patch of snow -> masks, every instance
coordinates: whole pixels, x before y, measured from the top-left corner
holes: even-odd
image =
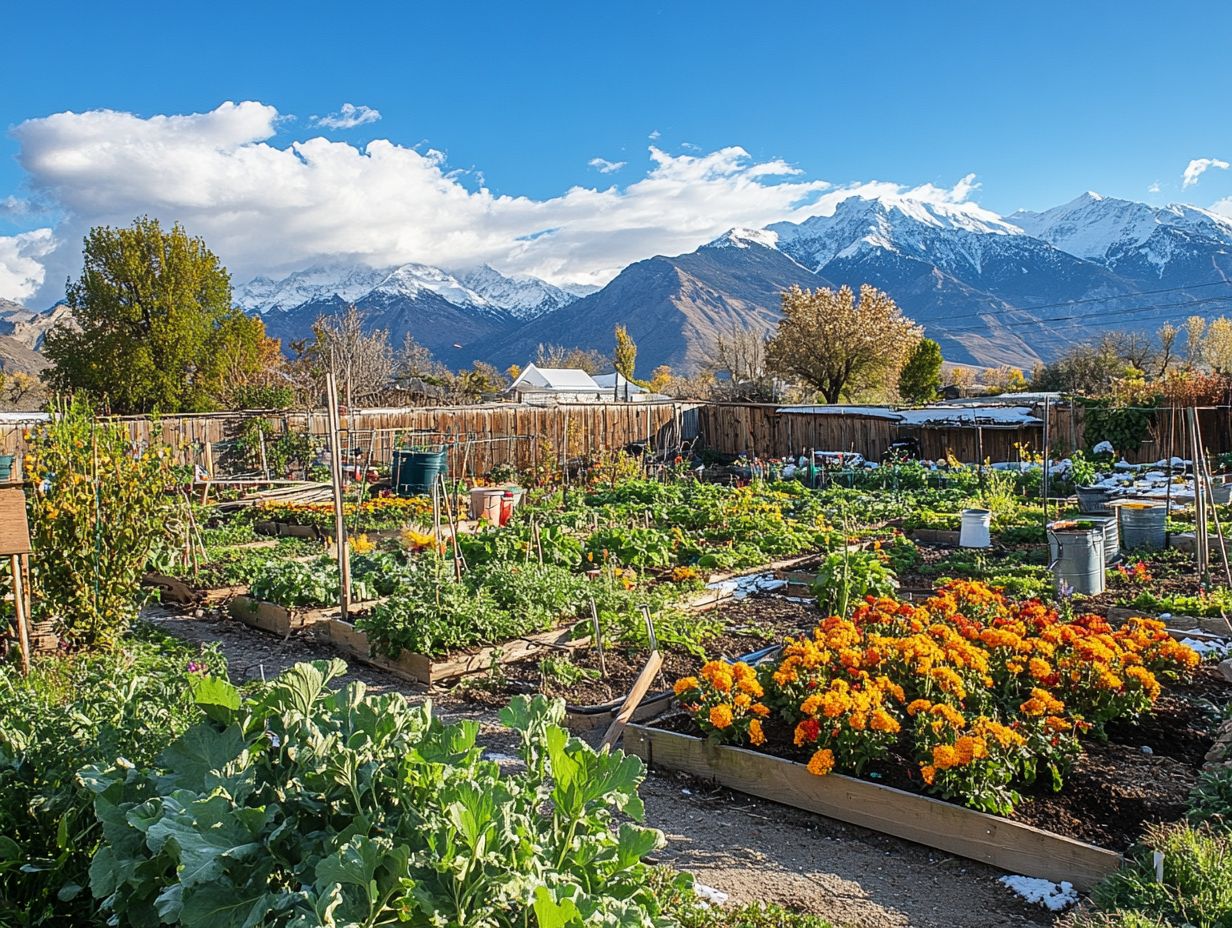
[[[730,898],[728,894],[699,882],[695,882],[693,888],[695,894],[699,900],[708,906],[721,906],[726,905]]]
[[[1202,656],[1213,655],[1223,656],[1232,651],[1232,641],[1213,641],[1204,639],[1184,638],[1179,642]],[[1161,615],[1160,620],[1166,621]]]
[[[777,248],[778,242],[778,233],[767,229],[733,228],[709,243],[706,247],[719,248],[729,247],[746,248],[753,244],[769,248]]]
[[[1015,875],[1000,877],[999,882],[1031,904],[1042,906],[1056,913],[1079,902],[1079,895],[1070,882],[1064,880],[1059,884],[1043,879]]]

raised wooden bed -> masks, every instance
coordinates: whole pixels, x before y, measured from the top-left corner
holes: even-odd
[[[496,664],[512,663],[548,649],[572,648],[584,644],[586,639],[570,640],[571,627],[533,634],[496,645],[484,647],[472,652],[450,655],[440,658],[405,651],[395,660],[373,653],[365,633],[334,615],[326,619],[322,631],[337,648],[352,655],[361,661],[412,682],[431,685],[473,673],[486,671]]]
[[[228,604],[228,610],[232,616],[245,624],[255,628],[285,637],[289,636],[292,631],[306,628],[324,621],[338,613],[337,607],[315,608],[287,607],[271,603],[245,595],[232,597]]]
[[[802,764],[741,748],[712,744],[703,738],[631,724],[624,735],[624,751],[639,756],[650,765],[681,771],[742,792],[990,864],[1013,873],[1056,881],[1066,880],[1084,892],[1119,868],[1122,858],[1119,853],[1000,817],[974,811],[955,804],[839,774],[815,777]]]
[[[607,728],[620,712],[622,700],[618,700],[610,706],[594,707],[601,711],[589,711],[591,707],[574,707],[566,706],[565,727],[576,734]],[[635,709],[630,722],[644,722],[652,720],[667,711],[670,707],[674,698],[672,691],[668,690],[660,693],[648,695]]]
[[[957,530],[949,530],[927,529],[922,528],[908,531],[907,534],[912,540],[928,544],[937,544],[951,546],[958,546],[961,533]]]

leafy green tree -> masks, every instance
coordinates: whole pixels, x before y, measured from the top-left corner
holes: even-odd
[[[82,277],[68,285],[66,299],[73,319],[52,328],[45,341],[45,352],[53,365],[48,378],[54,389],[84,392],[119,413],[209,411],[224,404],[230,391],[247,378],[256,376],[271,357],[263,325],[232,306],[229,274],[201,238],[192,237],[178,224],[166,232],[157,220],[142,216],[126,228],[95,227],[85,236]]]
[[[898,387],[901,397],[908,402],[915,404],[927,403],[935,399],[941,387],[942,352],[938,342],[928,338],[921,338],[908,357],[899,375]]]
[[[625,325],[616,325],[614,332],[615,338],[615,348],[613,357],[615,370],[627,380],[633,381],[637,351],[637,345],[629,334]]]

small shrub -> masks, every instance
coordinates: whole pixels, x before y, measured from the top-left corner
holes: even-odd
[[[1073,928],[1101,928],[1106,925],[1160,925],[1179,928],[1223,928],[1232,923],[1232,836],[1186,825],[1152,826],[1141,846],[1129,856],[1125,866],[1096,887],[1091,897],[1102,913],[1094,918],[1076,920]],[[1152,851],[1164,853],[1163,882],[1156,882]]]

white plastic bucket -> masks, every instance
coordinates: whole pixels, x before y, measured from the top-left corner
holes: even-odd
[[[962,511],[959,543],[961,547],[974,548],[986,548],[990,546],[991,540],[990,535],[991,513],[988,509],[966,509]]]

